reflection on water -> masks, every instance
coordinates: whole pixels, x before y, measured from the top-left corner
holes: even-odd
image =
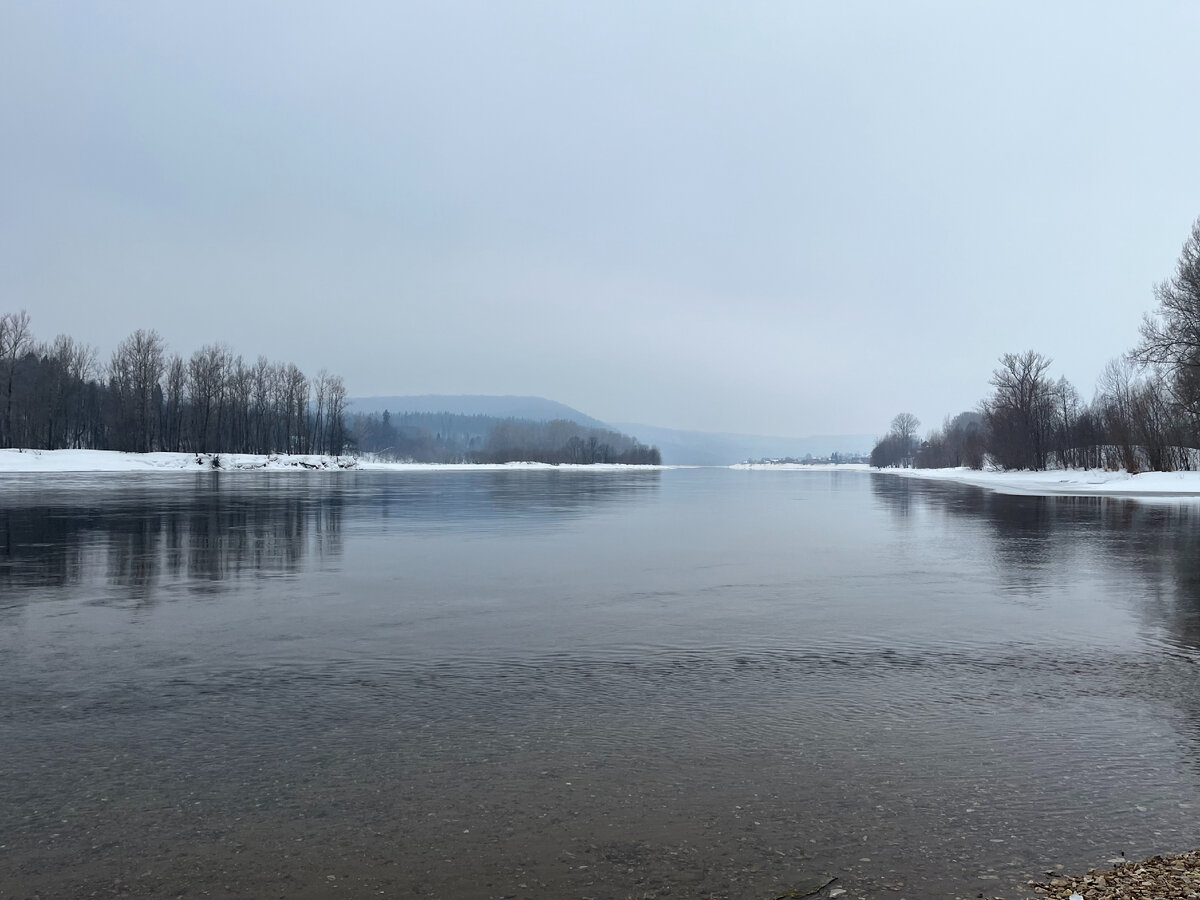
[[[552,529],[571,518],[594,513],[599,506],[639,496],[658,487],[659,472],[561,474],[519,471],[482,473],[422,473],[408,481],[365,473],[298,484],[294,473],[221,476],[218,472],[158,478],[117,477],[98,484],[94,477],[75,475],[49,485],[34,477],[8,476],[0,505],[0,609],[37,597],[36,588],[78,584],[103,568],[115,602],[150,603],[159,588],[180,585],[199,593],[234,589],[237,579],[296,573],[312,561],[317,565],[335,564],[343,552],[344,519],[351,518],[359,529],[408,529],[419,532],[487,530],[503,519],[506,528],[533,531]]]
[[[1196,500],[1142,501],[1119,498],[1005,495],[978,488],[876,474],[871,477],[872,492],[885,508],[901,518],[919,514],[940,516],[952,521],[951,530],[970,533],[986,528],[984,546],[991,555],[995,569],[1010,587],[1034,594],[1040,585],[1055,584],[1062,578],[1090,583],[1102,578],[1107,593],[1126,585],[1122,600],[1134,602],[1147,626],[1164,632],[1163,638],[1189,650],[1200,650],[1200,504]]]
[[[906,517],[918,512],[947,519],[950,529],[986,529],[985,547],[1004,587],[1031,598],[1047,594],[1056,602],[1082,591],[1108,597],[1137,618],[1119,644],[1098,660],[1087,648],[1075,649],[1077,633],[1090,624],[1079,616],[1055,636],[1101,693],[1120,693],[1175,706],[1184,714],[1194,752],[1189,764],[1200,773],[1200,697],[1192,670],[1200,660],[1200,517],[1200,501],[1184,500],[1143,502],[1118,498],[1005,495],[971,487],[877,475],[872,477],[873,494],[894,514]],[[1139,660],[1115,666],[1140,640],[1161,646],[1161,656],[1151,665]]]
[[[0,504],[0,544],[5,549],[0,566],[0,589],[6,606],[38,596],[35,588],[78,584],[102,571],[116,598],[137,603],[152,601],[156,588],[168,583],[184,583],[195,592],[232,588],[220,582],[297,571],[310,555],[323,559],[341,556],[344,500],[342,486],[332,482],[316,495],[294,496],[282,491],[243,493],[214,474],[198,474],[135,490],[90,491],[77,494],[60,488],[42,489],[27,487],[6,491]]]
[[[603,507],[647,498],[657,490],[662,475],[659,471],[609,472],[518,470],[475,473],[444,472],[424,473],[407,480],[365,474],[356,484],[354,498],[359,525],[368,527],[376,520],[384,520],[391,528],[407,526],[414,530],[489,531],[501,520],[506,528],[545,532],[561,526],[566,521],[600,512]]]
[[[1024,896],[1024,881],[1060,863],[1070,868],[1200,844],[1200,651],[1197,647],[1199,513],[1193,505],[1003,496],[956,486],[850,473],[713,471],[622,473],[529,472],[168,477],[112,480],[81,478],[49,488],[21,478],[0,481],[0,781],[0,894],[21,896],[231,894],[304,896],[401,894],[452,897],[773,897],[834,873],[849,897]]]

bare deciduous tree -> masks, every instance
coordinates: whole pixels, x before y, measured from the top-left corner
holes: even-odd
[[[993,396],[982,404],[989,437],[989,450],[999,465],[1012,469],[1045,469],[1047,464],[1048,441],[1052,426],[1054,409],[1050,380],[1045,376],[1052,360],[1032,350],[1020,354],[1006,353],[1000,359],[1001,366],[994,371],[991,383],[995,390]]]
[[[0,386],[3,390],[5,403],[3,423],[3,431],[0,435],[0,441],[10,444],[13,434],[12,417],[17,364],[33,348],[34,340],[30,327],[29,315],[25,310],[15,313],[6,313],[0,317],[0,378],[4,379]]]
[[[1173,377],[1184,377],[1190,390],[1180,400],[1193,407],[1200,402],[1200,218],[1193,225],[1190,235],[1183,245],[1174,276],[1154,287],[1159,309],[1146,315],[1141,326],[1141,341],[1129,356],[1139,364],[1163,366]]]
[[[161,336],[154,330],[139,329],[120,343],[113,355],[109,369],[109,381],[117,402],[119,427],[117,441],[121,448],[146,453],[154,449],[162,398],[161,382],[165,371],[165,345]]]

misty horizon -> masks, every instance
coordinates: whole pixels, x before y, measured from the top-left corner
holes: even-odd
[[[1002,354],[1036,349],[1088,397],[1106,363],[1131,348],[1156,283],[1168,277],[1199,208],[1189,57],[1200,9],[1180,3],[1144,10],[1116,5],[764,5],[749,7],[612,4],[596,8],[524,2],[510,6],[356,7],[351,14],[303,4],[281,18],[264,8],[219,8],[8,5],[0,12],[5,140],[0,155],[12,179],[0,246],[7,312],[27,308],[42,340],[63,332],[96,345],[102,361],[134,329],[154,329],[183,356],[214,342],[342,375],[352,396],[476,394],[547,396],[604,421],[646,422],[673,429],[744,434],[881,434],[897,411],[912,411],[928,430],[977,405]]]

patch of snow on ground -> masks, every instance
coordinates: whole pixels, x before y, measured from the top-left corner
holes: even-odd
[[[668,467],[606,464],[574,465],[554,465],[541,463],[461,464],[398,463],[356,458],[352,456],[221,454],[176,453],[170,452],[134,453],[94,450],[68,450],[0,449],[0,474],[11,473],[201,471],[325,471],[358,470],[415,472],[460,471],[560,470],[597,471],[652,470]]]
[[[1086,470],[1012,471],[982,471],[964,468],[944,469],[896,469],[876,470],[886,474],[935,480],[945,480],[987,488],[1001,493],[1051,495],[1200,497],[1200,472],[1149,472],[1132,475],[1124,471]]]
[[[939,469],[908,469],[896,468],[878,469],[862,464],[819,465],[787,464],[743,464],[730,467],[742,470],[851,471],[870,472],[900,477],[947,481],[981,487],[1001,493],[1033,495],[1122,496],[1149,498],[1200,498],[1200,472],[1149,472],[1132,475],[1124,471],[1088,470],[1012,471],[981,471],[964,467]]]
[[[207,454],[162,452],[146,453],[127,453],[116,451],[86,450],[68,450],[0,449],[0,473],[83,472],[203,471],[296,470],[338,470],[357,467],[354,457],[333,457],[314,455]]]
[[[866,472],[870,471],[870,466],[866,464],[848,463],[816,463],[812,464],[796,463],[740,463],[728,467],[737,470],[775,470],[798,471],[855,471]]]

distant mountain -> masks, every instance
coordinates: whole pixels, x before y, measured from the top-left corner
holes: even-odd
[[[809,454],[815,457],[828,457],[832,452],[868,454],[877,439],[871,435],[817,435],[803,438],[685,431],[632,423],[613,423],[612,427],[660,449],[664,465],[730,465],[750,459],[769,457],[790,457],[801,458]]]
[[[873,435],[821,435],[806,437],[769,436],[675,430],[642,424],[603,422],[559,402],[533,396],[451,395],[412,395],[351,398],[349,413],[379,414],[388,409],[395,417],[404,413],[444,413],[469,416],[481,415],[504,419],[519,419],[543,422],[564,419],[589,428],[614,429],[660,449],[664,465],[731,465],[750,459],[769,457],[825,457],[834,452],[868,454],[876,439]]]
[[[395,396],[351,398],[349,413],[377,414],[387,410],[394,414],[407,412],[424,413],[450,413],[460,415],[484,415],[502,419],[512,418],[542,422],[566,420],[591,428],[609,428],[610,426],[566,405],[540,397],[526,396],[456,395],[415,395],[411,396]]]

